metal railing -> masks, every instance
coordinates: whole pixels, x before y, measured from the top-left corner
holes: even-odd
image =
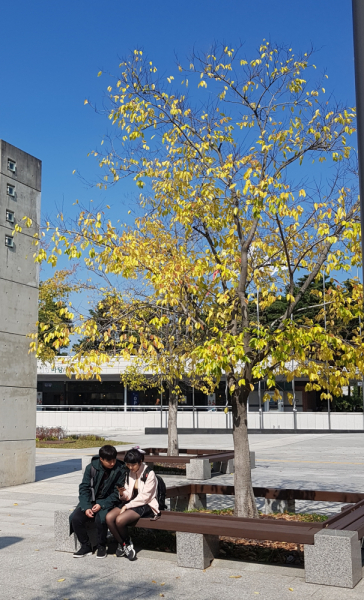
[[[139,405],[135,406],[129,405],[47,405],[37,405],[37,411],[51,410],[60,411],[107,411],[130,412],[150,412],[148,411],[157,412],[168,411],[168,405],[164,406],[156,405]],[[186,406],[178,406],[178,411],[183,411],[190,412],[194,411],[211,412],[223,412],[226,406],[197,406],[188,405]],[[229,406],[229,411],[232,409]]]

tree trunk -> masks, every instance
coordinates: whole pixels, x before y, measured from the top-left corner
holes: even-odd
[[[178,441],[177,418],[178,410],[178,396],[175,392],[175,385],[169,385],[169,399],[168,422],[168,455],[178,456],[179,452]]]
[[[251,518],[259,518],[252,486],[250,460],[247,419],[247,401],[249,392],[238,388],[233,392],[232,399],[233,427],[234,454],[235,468],[234,482],[235,490],[235,515],[240,517]]]

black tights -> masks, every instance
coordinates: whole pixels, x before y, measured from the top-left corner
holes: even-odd
[[[118,543],[122,544],[128,541],[128,525],[136,522],[140,517],[140,515],[131,509],[127,509],[127,510],[120,514],[120,508],[113,508],[106,516],[106,522],[109,529]]]

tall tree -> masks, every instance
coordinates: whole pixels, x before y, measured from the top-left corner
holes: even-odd
[[[185,351],[184,369],[191,368],[193,358],[196,371],[217,381],[226,374],[232,404],[235,457],[235,514],[250,517],[258,516],[251,481],[247,424],[247,399],[256,381],[265,378],[269,387],[275,388],[275,376],[309,376],[309,385],[329,397],[363,370],[363,348],[359,335],[349,341],[326,330],[319,321],[309,327],[290,318],[307,289],[322,271],[330,272],[349,268],[360,261],[358,204],[355,175],[350,179],[348,138],[354,131],[355,111],[326,98],[322,82],[312,81],[315,71],[310,54],[294,55],[291,49],[276,47],[265,41],[250,60],[230,47],[215,46],[208,55],[194,55],[189,66],[179,65],[177,73],[165,79],[139,49],[122,63],[114,84],[109,86],[110,101],[109,118],[120,134],[106,154],[94,153],[106,172],[104,186],[131,176],[142,192],[137,204],[142,212],[133,225],[117,228],[102,214],[80,213],[77,228],[62,227],[53,232],[54,249],[50,255],[42,249],[37,259],[53,262],[63,249],[70,257],[85,255],[86,263],[92,268],[143,283],[146,296],[158,307],[173,307],[174,315],[165,317],[171,325],[176,319],[195,341]],[[345,323],[357,317],[361,309],[361,286],[355,285],[350,297],[338,292],[329,309]],[[285,294],[287,303],[285,310],[274,321],[261,324],[248,312],[249,300],[259,290],[261,312]],[[123,352],[135,352],[132,339]]]

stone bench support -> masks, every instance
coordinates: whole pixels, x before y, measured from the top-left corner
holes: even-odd
[[[211,478],[211,467],[209,459],[201,458],[203,459],[191,459],[189,463],[186,464],[186,475],[187,479],[194,480],[205,480]]]
[[[69,535],[70,528],[69,523],[69,516],[73,510],[65,511],[57,510],[54,514],[54,524],[55,546],[55,551],[72,552],[76,551],[81,547],[75,534]],[[90,520],[90,523],[86,523],[86,527],[92,547],[97,547],[97,530],[94,522]]]
[[[266,497],[264,507],[264,514],[281,513],[286,513],[284,512],[295,513],[295,500],[293,499],[288,500],[272,499],[267,499]]]
[[[177,550],[177,566],[203,570],[210,566],[210,564],[213,559],[219,553],[219,537],[217,536],[194,533],[176,532]]]
[[[358,538],[357,532],[344,530],[334,530],[324,529],[314,535],[314,545],[304,545],[305,567],[305,579],[307,583],[326,585],[349,588],[353,588],[362,579],[361,541]]]
[[[235,464],[234,459],[231,459],[225,462],[214,462],[213,465],[213,471],[217,472],[221,472],[223,474],[230,474],[235,473]],[[255,452],[251,451],[253,452],[250,452],[250,463],[251,469],[254,469],[256,465],[255,464]]]

